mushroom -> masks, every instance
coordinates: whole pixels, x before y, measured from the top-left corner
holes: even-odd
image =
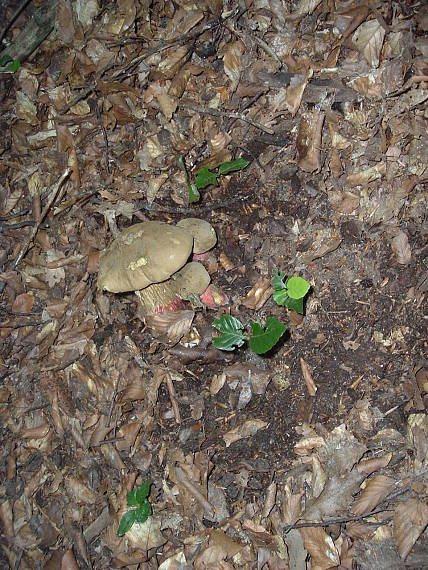
[[[193,236],[194,240],[193,253],[198,254],[205,253],[216,245],[217,241],[216,232],[209,222],[196,218],[187,218],[180,220],[177,224],[177,226],[185,229]]]
[[[209,287],[210,277],[204,266],[196,262],[186,263],[190,256],[195,243],[199,251],[205,250],[209,243],[216,244],[215,230],[206,222],[192,218],[189,224],[173,226],[162,222],[144,222],[131,226],[120,233],[108,248],[101,259],[98,276],[98,287],[113,293],[135,291],[141,302],[145,314],[176,310],[180,308],[183,299],[202,294]],[[203,238],[201,244],[199,235],[211,234],[211,240]],[[203,231],[197,229],[203,227]]]

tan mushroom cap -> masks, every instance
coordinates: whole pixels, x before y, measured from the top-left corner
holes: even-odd
[[[171,287],[176,294],[185,299],[192,295],[201,295],[206,290],[210,283],[211,279],[209,274],[203,265],[198,262],[189,262],[179,271],[172,277],[171,283]]]
[[[98,276],[98,288],[114,293],[139,290],[153,283],[158,283],[166,280],[184,265],[192,252],[193,238],[189,231],[183,228],[156,221],[151,221],[133,225],[121,232],[117,238],[113,241],[101,259]]]
[[[212,248],[217,242],[217,238],[215,230],[210,223],[204,220],[196,218],[187,218],[180,220],[177,224],[177,226],[185,229],[193,236],[194,240],[193,252],[197,254],[206,252]]]

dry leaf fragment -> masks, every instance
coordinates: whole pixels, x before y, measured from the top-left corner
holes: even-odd
[[[346,185],[349,186],[366,185],[380,178],[386,174],[386,163],[382,162],[378,164],[363,171],[349,175],[346,179]]]
[[[312,559],[312,567],[316,567],[319,570],[326,570],[340,564],[339,554],[330,535],[328,535],[322,527],[311,527],[309,528],[303,528],[299,530],[304,542],[305,547]]]
[[[230,89],[232,93],[235,91],[238,85],[240,79],[242,67],[242,56],[244,52],[244,44],[240,41],[235,41],[229,45],[225,54],[223,58],[224,71],[231,81],[231,85]]]
[[[406,233],[400,230],[396,236],[392,239],[391,246],[393,251],[397,257],[398,263],[402,265],[406,265],[410,264],[411,260],[411,248]]]
[[[145,316],[146,325],[150,328],[153,333],[161,334],[165,334],[170,342],[176,343],[186,334],[190,331],[195,312],[190,310],[183,310],[181,311],[171,311],[155,314],[150,314]]]
[[[360,496],[352,507],[351,511],[356,515],[360,515],[372,511],[379,503],[383,501],[388,494],[394,489],[395,485],[394,479],[383,475],[377,475],[369,480],[366,485]]]
[[[356,47],[365,58],[370,67],[378,67],[380,55],[385,36],[385,31],[376,18],[360,25],[353,35],[352,40]]]
[[[320,169],[321,163],[321,147],[322,129],[326,113],[312,112],[304,115],[301,120],[298,134],[296,144],[299,155],[299,159],[298,164],[300,168],[306,172],[311,173]]]
[[[231,270],[235,268],[233,263],[224,252],[221,252],[219,256],[219,260],[220,264],[226,272]]]
[[[14,314],[27,313],[31,313],[32,308],[34,303],[34,295],[31,293],[22,293],[16,297],[12,305],[12,311]]]
[[[264,305],[271,295],[273,290],[271,284],[271,279],[262,279],[256,283],[248,293],[245,300],[243,301],[243,305],[249,309],[258,310]]]
[[[261,420],[250,419],[223,435],[223,438],[227,448],[233,443],[242,439],[246,438],[251,437],[257,433],[261,429],[265,429],[268,425],[268,423]]]
[[[300,363],[303,376],[310,396],[315,396],[317,389],[317,387],[314,382],[312,376],[311,370],[309,366],[303,358],[300,358]]]
[[[394,517],[394,538],[398,548],[401,558],[405,560],[419,536],[424,530],[428,523],[428,506],[417,499],[410,499],[396,506]]]

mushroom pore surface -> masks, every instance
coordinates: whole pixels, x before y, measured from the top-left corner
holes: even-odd
[[[193,238],[187,229],[155,221],[150,221],[133,225],[122,231],[105,252],[100,262],[98,277],[98,287],[113,293],[140,290],[153,283],[158,283],[166,280],[184,265],[192,252]]]

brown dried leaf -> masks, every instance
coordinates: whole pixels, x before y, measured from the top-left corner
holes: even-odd
[[[145,320],[148,327],[156,334],[165,334],[170,342],[176,343],[186,334],[190,331],[195,312],[190,310],[183,310],[181,311],[167,311],[162,313],[146,315]]]
[[[299,529],[299,531],[303,539],[305,547],[311,557],[313,567],[315,567],[319,570],[326,570],[332,567],[339,565],[340,561],[339,554],[330,535],[328,535],[322,527],[312,527]]]
[[[349,186],[366,185],[380,178],[386,174],[386,162],[382,162],[378,164],[363,171],[349,175],[346,179],[346,185]]]
[[[428,524],[428,505],[417,499],[410,499],[401,503],[396,507],[394,517],[394,538],[398,548],[401,557],[404,561],[418,538]]]
[[[238,85],[240,79],[242,67],[242,56],[245,50],[244,44],[239,40],[229,44],[223,58],[224,67],[224,71],[231,81],[231,85],[230,89],[232,93],[235,91]]]
[[[410,264],[411,260],[411,248],[409,243],[407,234],[400,230],[397,235],[393,238],[391,243],[391,247],[393,251],[397,257],[398,263],[402,265],[406,265]]]
[[[248,308],[254,310],[258,310],[264,305],[271,295],[273,290],[271,284],[271,279],[262,279],[256,283],[248,293],[245,300],[243,301],[243,305]]]
[[[314,382],[312,376],[311,370],[309,366],[303,358],[300,358],[300,363],[303,376],[310,396],[315,396],[317,389],[317,387]]]
[[[78,503],[84,503],[92,505],[96,502],[98,498],[97,494],[92,491],[89,487],[73,476],[69,475],[65,480],[65,486],[67,490],[71,497]]]
[[[317,112],[311,112],[303,115],[301,120],[298,134],[296,144],[299,155],[299,159],[298,164],[300,168],[306,172],[311,173],[320,169],[321,165],[321,151],[322,127],[324,122],[325,114]]]
[[[352,40],[356,47],[365,58],[370,67],[378,67],[380,55],[385,36],[385,31],[376,18],[360,25],[353,35]]]
[[[25,313],[31,313],[32,308],[34,303],[34,295],[31,293],[22,293],[16,297],[12,305],[12,312],[16,314]]]
[[[394,479],[383,475],[377,475],[369,480],[366,485],[360,496],[354,504],[351,509],[354,514],[359,515],[372,511],[379,503],[383,501],[388,494],[394,489],[395,485]]]
[[[254,419],[250,419],[223,435],[223,438],[227,448],[233,443],[242,439],[254,436],[260,429],[265,429],[268,425],[268,423],[261,420]]]
[[[344,214],[350,214],[358,208],[360,200],[358,196],[349,192],[344,192],[341,197],[340,201],[335,207],[338,212]]]
[[[226,272],[231,270],[234,269],[234,265],[232,262],[224,252],[221,252],[219,256],[219,260],[220,264]]]
[[[367,475],[367,476],[380,469],[384,468],[388,465],[392,458],[393,454],[391,452],[379,457],[375,457],[372,459],[364,461],[360,461],[356,468],[359,473]]]

